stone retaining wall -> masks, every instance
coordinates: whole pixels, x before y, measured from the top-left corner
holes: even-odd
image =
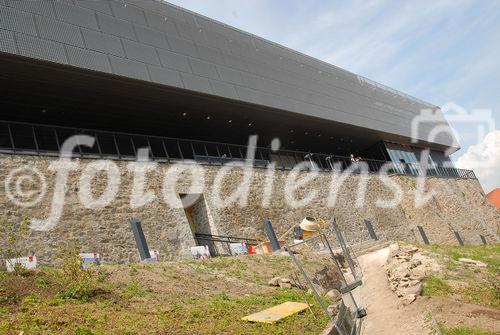
[[[360,208],[355,205],[360,175],[353,175],[347,178],[340,188],[335,206],[330,208],[327,202],[332,177],[332,173],[320,172],[316,178],[297,190],[296,195],[298,199],[317,191],[314,201],[308,206],[293,208],[287,204],[283,189],[290,171],[275,171],[274,191],[267,207],[262,206],[264,186],[269,185],[265,169],[253,169],[251,186],[247,206],[234,205],[227,208],[218,208],[211,191],[214,180],[222,168],[215,166],[204,166],[206,191],[202,194],[212,234],[238,236],[263,239],[262,219],[269,216],[279,236],[286,231],[290,226],[308,216],[328,218],[335,214],[340,227],[344,230],[349,241],[356,242],[370,239],[362,219],[370,219],[379,237],[390,239],[422,242],[417,230],[417,225],[423,226],[431,243],[458,244],[452,230],[459,231],[465,243],[480,243],[479,233],[484,235],[488,241],[497,241],[500,224],[500,213],[489,204],[478,181],[448,178],[428,178],[425,190],[436,192],[432,199],[423,208],[414,208],[415,177],[391,175],[390,180],[400,185],[404,195],[402,204],[390,209],[379,208],[375,204],[378,199],[389,200],[395,195],[376,175],[370,175],[367,186],[366,200]],[[108,261],[134,261],[138,259],[135,243],[127,220],[133,217],[141,220],[150,248],[159,250],[163,259],[176,259],[190,256],[189,247],[196,244],[183,208],[172,208],[164,202],[161,193],[164,174],[174,165],[161,163],[156,171],[148,173],[147,188],[156,192],[156,200],[141,208],[133,209],[129,205],[133,176],[127,169],[127,161],[113,161],[120,168],[121,178],[120,191],[114,201],[103,209],[89,209],[82,206],[79,201],[78,188],[81,170],[93,160],[74,160],[80,164],[79,170],[71,172],[67,186],[64,210],[59,224],[50,231],[31,231],[24,252],[35,252],[40,262],[50,263],[57,243],[72,241],[80,245],[86,251],[97,251]],[[0,160],[0,213],[8,220],[17,221],[24,217],[43,219],[49,215],[53,195],[55,175],[47,168],[56,158],[8,155],[1,155]],[[40,203],[30,208],[21,208],[12,203],[6,195],[5,180],[12,169],[25,166],[35,167],[45,175],[48,189]],[[230,194],[243,178],[242,169],[234,169],[224,178],[223,193]],[[99,175],[92,180],[93,192],[97,197],[106,187],[106,176]],[[178,184],[176,193],[190,193],[191,177],[185,173]]]

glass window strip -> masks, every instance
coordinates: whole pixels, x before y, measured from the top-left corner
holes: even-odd
[[[108,156],[108,150],[104,151],[100,140],[102,135],[106,135],[113,140],[115,151],[112,155],[121,159],[125,158],[122,153],[116,135],[127,136],[134,153],[137,154],[135,142],[133,136],[143,137],[147,146],[153,151],[149,135],[128,134],[120,132],[92,131],[75,128],[44,125],[28,124],[20,122],[10,122],[0,121],[7,127],[10,146],[13,152],[20,150],[33,153],[34,150],[37,154],[57,154],[54,149],[60,150],[62,140],[74,135],[88,132],[93,134],[96,139],[96,146],[92,152],[82,149],[81,145],[78,145],[78,151],[81,157],[86,156],[97,156],[101,157]],[[406,174],[417,175],[421,173],[420,160],[417,160],[418,149],[397,147],[394,145],[386,148],[386,152],[391,160],[396,164],[400,173]],[[432,156],[428,157],[430,174],[448,177],[467,178],[476,178],[474,171],[441,167],[436,162],[434,155],[439,155],[439,152],[432,152]],[[184,144],[190,145],[193,155],[197,154],[192,143],[200,143],[200,150],[204,151],[206,156],[216,154],[208,152],[207,145],[215,146],[219,158],[223,157],[233,159],[233,151],[230,144],[217,142],[182,140]],[[343,168],[349,165],[348,157],[339,156],[328,156],[324,154],[311,153],[311,159],[323,170],[329,170],[336,161],[348,162]],[[308,154],[304,152],[289,150],[278,150],[274,155],[276,161],[280,164],[280,168],[287,169],[288,165],[298,161],[297,154]],[[180,143],[180,139],[155,136],[151,136],[158,140],[161,145],[166,158],[170,162],[170,156],[165,141],[169,139],[175,141],[181,159],[186,159]],[[377,172],[385,161],[380,161],[368,159],[362,159],[367,162],[372,172]],[[256,157],[258,161],[255,165],[260,167],[264,166],[263,161],[267,160],[264,156],[264,151],[268,152],[268,149],[256,147],[258,153]],[[16,130],[12,126],[20,127],[21,132],[19,145],[16,144]],[[233,145],[234,149],[239,153],[240,157],[244,159],[241,145]],[[401,158],[407,163],[406,171],[402,168]],[[220,150],[219,144],[227,149],[227,155]],[[63,134],[60,140],[59,130],[63,130]],[[39,134],[39,127],[44,127],[43,131]],[[33,142],[29,146],[27,141]],[[153,154],[153,160],[157,155]],[[30,148],[33,144],[35,148]],[[325,159],[331,157],[330,160]]]

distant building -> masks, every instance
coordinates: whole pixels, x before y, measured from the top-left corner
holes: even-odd
[[[500,188],[496,188],[487,195],[488,198],[493,205],[494,206],[498,209],[500,209]]]

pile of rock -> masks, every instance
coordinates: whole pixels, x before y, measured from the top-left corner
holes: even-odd
[[[467,258],[459,258],[458,261],[462,263],[468,264],[469,265],[473,265],[479,267],[487,267],[487,264],[483,262],[476,260],[469,259]]]
[[[273,286],[278,286],[281,288],[291,289],[293,287],[297,287],[297,286],[291,279],[284,277],[275,277],[270,280],[269,279],[268,285]]]
[[[430,272],[430,265],[428,261],[428,258],[423,255],[418,248],[411,246],[401,246],[396,244],[391,246],[391,253],[386,266],[386,270],[388,277],[390,288],[401,298],[404,305],[408,305],[415,301],[417,296],[421,294],[423,287],[422,282]]]
[[[332,289],[326,293],[326,297],[329,304],[327,310],[330,315],[334,316],[338,314],[340,302],[342,298],[342,294],[336,289]]]

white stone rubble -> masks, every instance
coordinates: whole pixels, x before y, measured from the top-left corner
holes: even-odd
[[[466,258],[459,258],[458,261],[466,264],[473,265],[479,267],[487,267],[487,264],[483,262],[476,260],[474,260]]]
[[[403,305],[410,305],[420,295],[423,289],[422,281],[430,274],[433,267],[432,260],[422,254],[419,248],[411,246],[401,246],[394,243],[391,247],[391,252],[386,266],[386,270],[388,277],[390,287],[402,301]]]

